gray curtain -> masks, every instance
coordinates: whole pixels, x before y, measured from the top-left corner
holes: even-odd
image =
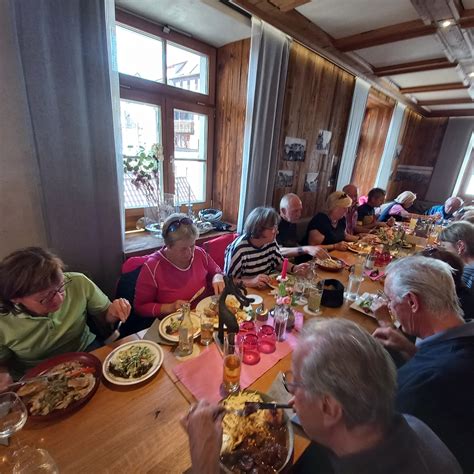
[[[110,56],[110,34],[114,19],[113,1],[109,0],[11,0],[15,16],[18,52],[22,65],[37,161],[39,168],[43,210],[48,244],[67,263],[69,270],[86,272],[109,296],[113,291],[122,260],[123,238],[123,222],[121,200],[122,169],[116,147],[117,128],[113,111],[117,110],[118,90],[117,73],[111,71]]]
[[[258,19],[252,18],[252,30],[247,98],[247,104],[243,156],[242,176],[238,222],[238,231],[242,230],[245,219],[251,210],[258,206],[271,205],[278,162],[278,150],[282,119],[283,106],[290,48],[290,39],[278,30]]]

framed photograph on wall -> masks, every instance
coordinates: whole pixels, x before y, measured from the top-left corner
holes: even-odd
[[[285,137],[285,141],[283,157],[283,160],[288,161],[305,161],[306,143],[306,139],[301,139],[289,137]]]
[[[280,170],[278,171],[276,187],[279,188],[291,187],[293,185],[293,181],[294,173],[292,170]]]
[[[310,172],[312,173],[308,173],[305,175],[305,179],[303,191],[306,192],[314,192],[317,190],[319,173],[317,172]]]
[[[328,154],[331,139],[332,135],[332,132],[327,130],[319,130],[318,136],[316,142],[316,152],[322,154]]]

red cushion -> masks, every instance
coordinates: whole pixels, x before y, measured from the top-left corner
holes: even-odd
[[[233,242],[238,235],[237,233],[232,233],[223,235],[207,241],[202,244],[202,246],[207,253],[209,254],[219,267],[223,270],[224,266],[224,262],[225,250],[229,244]]]
[[[143,265],[150,256],[151,255],[143,255],[145,256],[141,256],[131,257],[129,258],[123,263],[122,268],[122,274],[130,272]]]

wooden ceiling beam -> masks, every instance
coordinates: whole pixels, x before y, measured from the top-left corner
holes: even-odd
[[[436,25],[425,25],[420,19],[407,22],[401,23],[361,33],[342,38],[335,40],[334,45],[339,50],[344,52],[351,51],[403,40],[435,34],[437,30]]]
[[[473,103],[472,99],[468,97],[469,98],[461,98],[445,99],[431,100],[419,101],[416,103],[420,106],[444,105],[460,104],[464,104]]]
[[[401,74],[425,71],[448,68],[453,68],[458,64],[450,62],[446,57],[441,57],[435,59],[415,61],[416,62],[403,63],[382,67],[374,68],[374,74],[380,77]]]
[[[461,16],[459,20],[458,21],[459,25],[463,28],[469,28],[474,26],[474,9],[465,9],[461,11]]]
[[[427,115],[426,110],[418,106],[401,93],[395,86],[388,81],[373,74],[371,67],[363,65],[334,47],[334,39],[323,30],[295,10],[286,13],[282,12],[265,0],[232,0],[233,3],[285,33],[308,48],[355,76],[359,76],[373,86],[421,115]]]
[[[403,94],[420,93],[424,92],[441,91],[463,89],[469,88],[461,82],[454,82],[456,83],[432,84],[434,85],[419,86],[413,87],[401,88],[400,91]]]
[[[272,5],[276,6],[279,10],[283,12],[287,12],[294,9],[299,6],[303,5],[310,2],[312,0],[269,0]]]

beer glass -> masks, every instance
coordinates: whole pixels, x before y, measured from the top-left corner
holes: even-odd
[[[223,363],[223,385],[224,391],[228,394],[236,392],[240,389],[240,375],[241,369],[242,343],[241,339],[237,337],[237,333],[228,333],[224,338]]]

